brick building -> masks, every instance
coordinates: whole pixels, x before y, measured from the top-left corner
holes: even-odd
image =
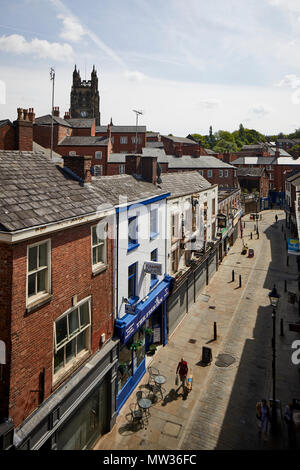
[[[258,168],[242,168],[237,168],[237,175],[241,189],[247,189],[250,193],[255,189],[259,192],[260,198],[267,198],[269,193],[269,175],[264,167]]]
[[[146,126],[117,126],[110,123],[110,128],[112,143],[112,152],[117,154],[122,153],[141,153],[142,148],[146,146]],[[101,136],[103,137],[107,135],[107,126],[96,126],[96,136]]]

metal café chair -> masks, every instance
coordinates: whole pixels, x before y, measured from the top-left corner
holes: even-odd
[[[144,425],[143,418],[143,412],[140,408],[138,404],[139,403],[131,403],[129,407],[130,409],[132,421],[132,423],[134,427],[138,425],[141,429]]]
[[[148,367],[149,377],[148,382],[148,386],[152,388],[152,387],[156,385],[155,382],[155,377],[160,374],[159,370],[157,368],[150,366]]]

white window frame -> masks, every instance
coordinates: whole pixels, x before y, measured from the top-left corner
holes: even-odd
[[[213,170],[207,170],[207,177],[209,178],[213,176],[212,171]]]
[[[95,225],[91,226],[91,256],[92,270],[95,271],[99,269],[99,268],[107,265],[107,236],[106,238],[102,240],[103,239],[98,238],[97,231],[97,226],[99,225],[107,234],[108,226],[108,225],[106,221],[100,221]],[[103,260],[94,264],[93,261],[93,257],[94,249],[103,245],[103,254],[104,252]],[[98,244],[97,242],[94,246],[93,241],[93,230],[96,229],[96,233]]]
[[[94,165],[94,176],[102,176],[103,174],[103,165]],[[98,174],[97,170],[98,172],[100,168],[100,172]]]
[[[51,239],[46,239],[27,246],[27,255],[26,278],[26,306],[30,305],[41,299],[48,296],[51,292]],[[43,244],[47,244],[47,268],[42,268],[38,268],[29,272],[29,249]],[[29,276],[40,271],[44,270],[46,269],[46,282],[45,280],[46,289],[42,291],[38,292],[34,295],[30,296],[28,294],[28,288]],[[37,275],[35,280],[36,289],[37,291]],[[38,259],[38,253],[37,256]]]
[[[120,164],[119,169],[119,174],[125,174],[125,164]]]
[[[83,299],[75,305],[69,309],[57,318],[54,320],[53,335],[53,381],[56,382],[78,363],[85,355],[90,354],[91,348],[91,328],[92,324],[91,319],[91,296],[90,296]],[[83,351],[80,351],[67,365],[66,360],[66,347],[68,343],[69,343],[79,336],[83,331],[87,330],[89,329],[86,347]],[[67,340],[63,341],[61,344],[57,345],[56,338],[56,325],[59,320],[66,316],[67,318]],[[69,324],[68,317],[75,309],[78,309],[78,313],[79,327],[78,331],[72,335],[69,335]],[[80,327],[80,305],[81,307],[84,303],[88,302],[89,310],[89,323],[82,327]],[[54,370],[55,365],[54,362],[55,354],[64,347],[64,367],[55,373]],[[77,341],[76,343],[76,351],[77,349]]]
[[[224,171],[224,177],[227,178],[229,174],[228,170],[226,168]]]
[[[158,208],[152,208],[154,209],[150,209],[149,215],[150,219],[149,221],[150,233],[150,239],[151,239],[155,238],[158,234],[159,232],[158,223],[159,215]],[[153,217],[154,214],[154,219]]]
[[[223,177],[223,170],[221,169],[219,169],[219,177]]]
[[[126,136],[120,136],[120,144],[127,144],[128,142],[128,137]]]
[[[95,159],[100,160],[102,160],[102,151],[96,151],[95,154]]]

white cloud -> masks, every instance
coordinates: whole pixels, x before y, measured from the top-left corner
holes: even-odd
[[[198,103],[201,107],[209,109],[214,109],[219,107],[221,103],[219,100],[215,99],[205,99],[198,101]]]
[[[0,37],[0,50],[18,55],[23,54],[27,54],[35,56],[43,59],[48,58],[55,60],[62,61],[70,61],[73,57],[73,49],[69,44],[51,43],[46,40],[42,40],[35,38],[28,42],[23,36],[16,34],[12,34],[14,35],[6,36],[4,35]]]
[[[279,86],[279,87],[283,86],[287,86],[293,89],[300,87],[300,78],[298,77],[294,74],[287,74],[289,75],[285,75],[283,79],[278,83],[274,86]]]
[[[146,77],[142,72],[136,71],[126,71],[125,74],[125,76],[128,80],[133,81],[139,81],[139,82],[146,78]]]
[[[4,82],[0,80],[0,104],[5,104],[6,102],[6,89],[5,84]]]
[[[57,14],[57,18],[62,20],[63,24],[63,29],[61,33],[60,32],[60,37],[61,37],[66,40],[72,42],[79,42],[84,34],[85,34],[85,32],[82,26],[77,20],[76,18],[70,16],[66,16],[62,14]]]
[[[249,110],[256,114],[262,116],[264,116],[270,113],[271,111],[271,109],[270,108],[266,106],[261,104],[256,104],[258,105],[255,105]]]

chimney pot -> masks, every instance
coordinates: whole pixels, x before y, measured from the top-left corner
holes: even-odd
[[[18,118],[16,119],[21,120],[23,119],[23,109],[21,108],[17,108]]]

